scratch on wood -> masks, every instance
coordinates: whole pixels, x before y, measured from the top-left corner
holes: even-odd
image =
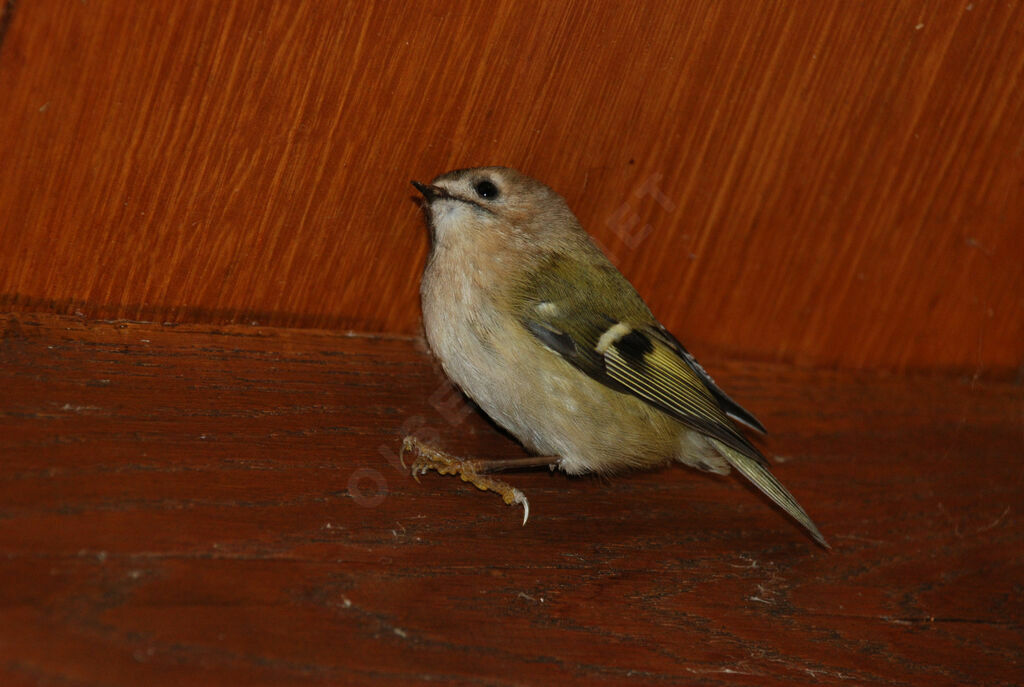
[[[979,534],[997,527],[1006,518],[1010,511],[1010,507],[1008,505],[999,516],[992,522],[987,525],[981,527],[976,530],[974,534]]]

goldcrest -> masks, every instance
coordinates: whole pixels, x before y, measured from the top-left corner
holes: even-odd
[[[659,467],[672,460],[712,473],[727,474],[732,466],[827,547],[824,537],[796,500],[770,472],[765,457],[739,430],[734,420],[763,433],[760,421],[725,394],[673,335],[660,324],[640,296],[589,237],[562,197],[542,183],[507,167],[484,167],[447,172],[427,184],[412,182],[423,196],[431,238],[431,250],[421,282],[423,320],[428,343],[448,376],[494,420],[521,441],[536,456],[510,460],[461,459],[407,436],[402,449],[419,454],[412,467],[414,477],[429,470],[457,475],[483,489],[497,491],[507,503],[524,505],[524,525],[530,506],[522,492],[490,475],[503,469],[550,465],[573,475]]]

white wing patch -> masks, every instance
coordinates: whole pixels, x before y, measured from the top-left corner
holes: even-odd
[[[560,310],[557,304],[551,301],[543,301],[536,304],[534,308],[538,315],[549,318],[559,316]]]
[[[601,355],[604,355],[610,346],[611,346],[624,336],[630,333],[632,329],[627,323],[618,322],[603,333],[599,339],[595,347],[595,351]]]

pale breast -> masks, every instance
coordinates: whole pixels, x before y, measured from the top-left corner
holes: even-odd
[[[428,265],[421,287],[425,330],[429,345],[449,377],[497,423],[512,433],[531,451],[562,458],[561,466],[567,473],[610,472],[632,467],[641,468],[664,462],[678,455],[682,426],[667,416],[632,396],[615,392],[579,371],[556,353],[543,347],[523,325],[500,311],[491,294],[495,285],[487,283],[488,271],[472,260],[453,260],[451,255],[435,255]]]

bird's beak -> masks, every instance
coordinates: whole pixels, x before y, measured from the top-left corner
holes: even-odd
[[[428,204],[439,198],[452,198],[451,194],[445,189],[441,187],[433,185],[428,185],[414,180],[410,182],[424,197]]]

